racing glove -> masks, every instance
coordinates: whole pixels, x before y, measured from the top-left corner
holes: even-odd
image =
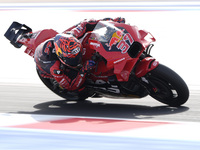
[[[96,67],[96,63],[92,60],[87,60],[85,63],[83,69],[84,67],[84,72],[88,73],[88,72]]]
[[[114,19],[112,20],[119,23],[125,23],[125,18],[118,17]]]
[[[88,20],[86,19],[84,20],[80,23],[78,25],[77,24],[75,28],[71,29],[71,31],[68,31],[77,38],[79,38],[83,36],[85,34],[86,30],[86,25],[88,25],[92,26],[97,24],[98,22],[98,20],[92,19]]]
[[[120,23],[125,23],[125,18],[118,17],[114,19],[110,18],[105,18],[101,20],[105,21],[112,21]]]

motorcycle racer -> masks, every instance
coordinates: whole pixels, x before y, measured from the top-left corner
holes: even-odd
[[[83,83],[84,84],[87,75],[89,71],[95,68],[95,62],[92,60],[87,60],[85,64],[81,64],[82,56],[82,48],[79,39],[84,36],[85,33],[94,29],[99,20],[90,19],[92,20],[85,20],[78,24],[66,30],[62,34],[58,34],[53,38],[48,40],[39,45],[36,49],[34,58],[36,63],[37,69],[40,75],[45,78],[50,78],[55,79],[61,88],[68,91],[74,91],[79,92],[84,89]],[[114,19],[106,18],[101,20],[110,20],[121,23],[125,23],[125,19],[120,17]]]
[[[35,58],[35,61],[37,65],[37,73],[42,82],[54,93],[68,101],[83,101],[90,97],[95,97],[122,98],[142,98],[149,95],[156,100],[172,107],[178,107],[184,104],[189,98],[189,90],[187,85],[183,79],[174,71],[166,66],[160,63],[154,58],[150,54],[153,43],[156,41],[154,37],[150,32],[140,29],[136,26],[122,23],[118,23],[111,21],[106,21],[84,20],[84,21],[60,34],[56,31],[52,29],[45,29],[34,32],[33,33],[31,28],[24,24],[19,23],[15,21],[9,27],[4,35],[14,47],[21,48],[23,45],[27,47],[24,52]],[[83,34],[89,31],[88,34]],[[89,71],[95,68],[95,70]]]

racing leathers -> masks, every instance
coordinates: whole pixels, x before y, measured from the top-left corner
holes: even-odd
[[[56,80],[59,85],[62,89],[66,89],[68,91],[78,91],[78,92],[84,89],[83,83],[85,82],[86,76],[89,71],[95,67],[95,62],[91,60],[86,61],[82,66],[80,69],[70,67],[65,65],[60,61],[55,52],[54,39],[55,38],[53,38],[44,42],[37,47],[35,52],[35,56],[34,56],[37,67],[37,69],[40,75],[44,78],[51,78]],[[63,33],[67,34],[71,34],[78,39],[79,39],[84,36],[85,33],[94,29],[99,20],[84,20],[78,24],[64,31]],[[107,18],[101,20],[111,20],[116,22],[125,23],[125,19],[120,17],[115,19]]]

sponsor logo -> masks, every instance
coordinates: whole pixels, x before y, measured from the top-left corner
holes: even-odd
[[[112,50],[112,48],[115,44],[117,48],[117,49],[121,51],[122,54],[125,54],[128,50],[134,41],[133,37],[128,33],[123,34],[125,33],[123,31],[125,30],[119,30],[114,33],[113,34],[109,42],[109,43],[104,44],[110,49],[108,50]]]
[[[156,62],[155,60],[152,65],[155,66],[159,65],[158,64],[157,60]]]
[[[97,47],[96,48],[100,47],[100,44],[98,43],[90,42],[90,45]]]
[[[110,51],[113,45],[115,45],[122,40],[123,35],[123,31],[121,30],[119,30],[114,33],[113,34],[109,42],[110,43],[106,43],[106,46],[108,46]]]

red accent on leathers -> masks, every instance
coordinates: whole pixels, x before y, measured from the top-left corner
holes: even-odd
[[[72,35],[73,34],[76,38],[79,38],[84,35],[84,34],[86,31],[86,26],[87,24],[94,25],[95,25],[99,22],[96,20],[90,19],[92,20],[85,20],[83,21],[77,26],[70,31]]]
[[[69,91],[73,91],[79,89],[84,82],[85,80],[86,72],[85,74],[82,70],[84,69],[81,69],[75,79],[71,80],[68,76],[64,74],[63,70],[60,69],[60,61],[56,61],[54,65],[52,66],[50,70],[51,74],[54,78],[59,84],[62,88],[67,89]]]
[[[122,23],[125,23],[125,18],[118,17],[112,20],[115,22]]]
[[[40,65],[37,64],[37,67],[40,71],[40,75],[44,78],[53,78],[52,75],[51,75],[47,73],[45,73],[47,72],[43,70],[41,66],[40,68]]]
[[[83,68],[81,68],[76,77],[72,79],[66,75],[68,74],[63,70],[60,67],[61,62],[58,59],[50,68],[50,74],[47,73],[47,74],[44,73],[44,76],[47,77],[51,78],[53,77],[59,84],[62,88],[67,89],[68,91],[79,90],[80,90],[84,87],[81,87],[83,84],[86,78],[86,75],[88,71],[95,68],[95,64],[91,62],[87,61]],[[89,20],[84,20],[80,23],[64,31],[63,33],[67,34],[71,34],[75,36],[75,37],[79,39],[80,38],[88,31],[92,31],[93,30],[95,26],[100,20],[95,20],[91,19]],[[119,17],[114,19],[110,18],[100,19],[103,20],[112,20],[116,22],[123,23],[125,22],[124,18],[121,18]],[[38,64],[38,69],[44,72],[43,70]],[[47,54],[48,56],[48,49],[46,49]],[[44,60],[47,61],[49,60]],[[51,75],[52,77],[50,77]]]

